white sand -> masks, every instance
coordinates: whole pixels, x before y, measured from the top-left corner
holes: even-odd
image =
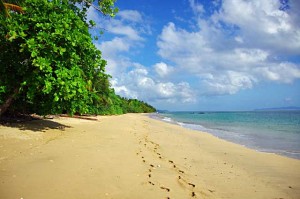
[[[120,116],[98,117],[98,121],[93,121],[68,118],[59,118],[52,120],[36,121],[10,126],[0,126],[0,198],[9,199],[90,199],[113,198],[117,199],[164,198],[204,198],[257,199],[276,198],[293,199],[300,198],[300,161],[272,154],[262,153],[216,138],[209,134],[190,130],[178,126],[157,121],[140,114],[129,114]]]

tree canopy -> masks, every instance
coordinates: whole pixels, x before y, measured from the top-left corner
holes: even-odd
[[[76,114],[94,113],[99,114],[119,114],[129,112],[152,112],[156,110],[146,103],[135,100],[129,100],[116,95],[110,85],[109,80],[110,76],[105,73],[106,61],[102,59],[101,53],[93,44],[89,29],[95,23],[86,21],[87,9],[92,6],[103,14],[112,17],[116,14],[117,10],[114,6],[115,0],[99,0],[98,6],[93,5],[91,0],[26,0],[17,2],[22,8],[22,13],[15,10],[9,10],[9,15],[4,13],[0,16],[0,116],[7,111],[14,112],[45,114],[57,114],[61,113]],[[2,6],[6,2],[1,1]]]

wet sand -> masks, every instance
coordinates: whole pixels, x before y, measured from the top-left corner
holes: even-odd
[[[119,116],[99,116],[97,121],[69,118],[57,118],[50,120],[26,122],[12,125],[0,126],[0,198],[9,199],[64,199],[69,198],[76,199],[113,198],[117,199],[160,198],[202,198],[259,199],[274,198],[295,199],[300,198],[300,160],[293,159],[272,154],[258,152],[217,138],[207,133],[189,130],[173,124],[169,124],[154,120],[142,114],[127,114]]]

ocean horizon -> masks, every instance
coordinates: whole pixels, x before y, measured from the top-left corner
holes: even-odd
[[[258,151],[277,154],[293,158],[300,159],[300,110],[260,110],[258,111],[189,111],[175,112],[165,111],[161,113],[155,113],[150,115],[150,117],[166,122],[176,124],[182,126],[182,127],[209,133],[217,137]]]

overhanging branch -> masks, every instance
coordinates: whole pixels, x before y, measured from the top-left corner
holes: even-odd
[[[104,15],[106,14],[104,13],[103,12],[100,8],[85,0],[83,0],[86,4],[92,7],[103,14]]]

